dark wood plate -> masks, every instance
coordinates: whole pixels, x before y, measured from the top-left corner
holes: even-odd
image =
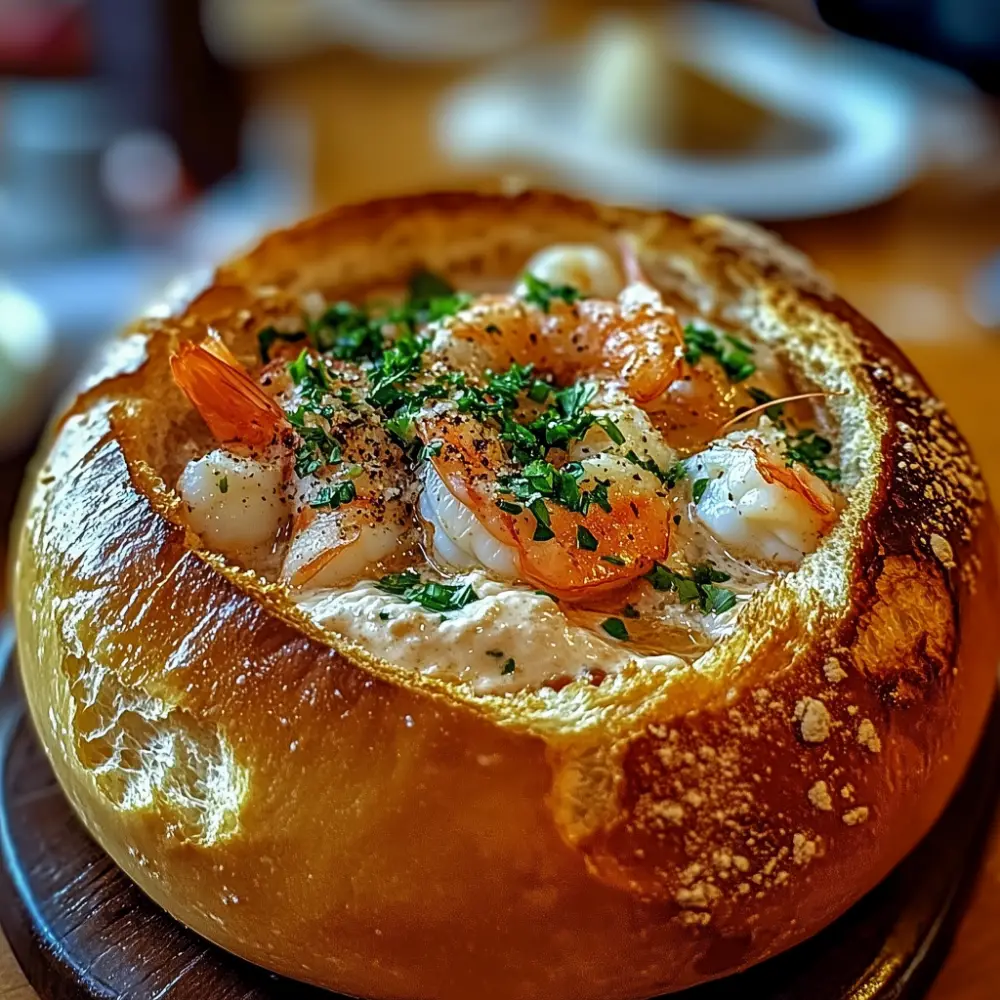
[[[58,787],[26,717],[14,665],[13,638],[8,629],[0,642],[0,922],[28,979],[44,1000],[164,1000],[333,1000],[333,994],[278,977],[214,947],[175,921],[144,896],[84,832]],[[816,938],[750,971],[685,993],[684,1000],[913,1000],[926,990],[941,965],[974,880],[1000,791],[1000,711],[995,704],[988,726],[965,781],[933,830],[884,882]]]

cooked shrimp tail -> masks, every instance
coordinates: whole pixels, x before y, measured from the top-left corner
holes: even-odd
[[[176,383],[199,413],[218,442],[225,445],[239,444],[251,448],[264,448],[276,441],[288,425],[285,415],[279,404],[269,397],[219,339],[210,338],[201,343],[183,342],[170,359],[171,371]]]

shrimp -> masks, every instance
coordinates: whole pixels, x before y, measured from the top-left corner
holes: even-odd
[[[787,464],[776,443],[755,432],[733,434],[689,459],[686,464],[691,481],[708,480],[695,506],[695,516],[713,536],[738,556],[785,565],[795,565],[808,553],[812,552],[836,521],[843,502],[822,480],[799,463]]]
[[[281,568],[281,579],[295,588],[331,587],[350,582],[364,575],[369,567],[392,556],[399,546],[401,537],[411,521],[401,504],[387,503],[379,495],[367,494],[337,509],[318,511],[309,506],[303,507],[293,523],[292,537]]]
[[[564,384],[587,374],[608,376],[622,381],[630,397],[642,406],[658,398],[679,375],[683,361],[683,335],[675,311],[663,303],[661,294],[643,281],[633,281],[622,289],[615,300],[589,298],[576,301],[571,294],[543,299],[543,303],[509,294],[484,295],[471,305],[437,324],[429,350],[454,366],[478,372],[485,367],[502,368],[514,363],[531,363]]]
[[[431,547],[437,557],[452,564],[458,557],[467,567],[474,558],[506,576],[514,575],[572,602],[623,588],[652,567],[668,550],[672,508],[657,477],[625,459],[604,453],[578,464],[578,486],[581,493],[606,491],[602,503],[592,502],[585,513],[552,500],[544,504],[544,539],[538,536],[543,522],[528,507],[511,502],[502,485],[508,464],[499,438],[478,423],[444,407],[419,418],[418,431],[423,441],[442,443],[430,460],[432,471],[425,473],[422,511],[431,525]],[[438,488],[432,474],[446,489]]]
[[[675,452],[665,441],[662,435],[655,427],[648,414],[629,400],[620,390],[612,390],[597,398],[590,411],[599,419],[589,427],[581,438],[570,445],[569,456],[572,460],[581,461],[602,453],[611,453],[625,457],[631,454],[645,461],[652,460],[660,469],[669,470],[674,464],[677,457]],[[606,428],[605,420],[610,420],[617,429],[616,439],[612,439]]]
[[[229,451],[218,449],[185,465],[177,484],[178,492],[187,505],[188,523],[212,548],[236,556],[269,544],[278,534],[287,515],[284,475],[280,461],[236,455]]]
[[[198,411],[219,444],[240,446],[245,449],[264,448],[276,443],[281,434],[291,429],[283,410],[248,373],[219,338],[214,334],[201,343],[183,342],[170,359],[171,372],[175,381]]]
[[[686,361],[684,332],[677,315],[643,273],[635,247],[624,239],[621,244],[622,282],[616,265],[601,247],[583,245],[553,246],[537,253],[527,267],[528,276],[565,285],[534,291],[528,277],[519,282],[513,295],[482,295],[475,303],[432,326],[431,354],[470,374],[505,368],[514,362],[533,366],[563,384],[591,375],[619,383],[633,403],[647,412],[670,445],[691,449],[715,438],[719,427],[742,402],[753,402],[743,389],[730,383],[714,362],[691,364]],[[615,298],[575,298],[591,292]]]
[[[275,538],[288,516],[285,487],[289,467],[284,454],[292,430],[281,408],[248,373],[214,334],[201,343],[184,342],[170,360],[173,378],[197,410],[218,442],[224,446],[186,464],[176,486],[187,507],[189,525],[212,547],[235,557],[253,551]]]
[[[584,295],[612,299],[619,294],[624,283],[617,265],[610,255],[600,247],[592,244],[556,244],[545,248],[535,254],[529,261],[525,269],[526,272],[550,284],[571,286]],[[523,297],[527,290],[523,282],[515,290]]]
[[[408,506],[408,492],[402,453],[371,408],[359,402],[350,409],[340,410],[327,419],[341,444],[338,461],[298,480],[299,511],[293,522],[291,537],[281,570],[281,578],[295,588],[333,587],[356,580],[370,567],[389,558],[401,547],[413,522]],[[330,505],[321,502],[329,497]]]
[[[422,488],[418,501],[418,513],[430,528],[433,552],[437,562],[452,568],[465,571],[482,566],[493,574],[508,580],[517,578],[519,561],[516,546],[495,537],[481,525],[472,509],[452,494],[435,469],[434,464],[428,462],[420,472]]]
[[[331,586],[356,578],[370,565],[394,552],[410,523],[400,488],[387,482],[402,457],[372,414],[339,411],[331,404],[323,409],[331,415],[310,414],[309,428],[323,428],[337,449],[298,475],[295,456],[305,430],[296,431],[287,414],[299,410],[302,395],[280,365],[264,374],[270,395],[217,339],[200,344],[184,343],[171,359],[172,375],[223,447],[187,464],[178,481],[178,491],[188,506],[188,523],[215,549],[252,563],[263,546],[281,541],[288,521],[292,521],[280,577],[294,587]]]

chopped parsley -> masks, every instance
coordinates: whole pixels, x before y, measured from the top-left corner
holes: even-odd
[[[439,439],[434,439],[421,447],[418,453],[417,461],[426,461],[440,454],[443,447],[443,441]]]
[[[542,498],[537,497],[528,504],[528,508],[534,517],[536,522],[535,529],[531,540],[538,542],[551,540],[555,535],[551,528],[551,516]]]
[[[581,439],[598,418],[586,409],[597,393],[597,384],[583,379],[565,388],[556,390],[546,383],[531,377],[531,367],[514,364],[506,373],[490,375],[485,389],[464,385],[456,400],[460,411],[472,413],[480,419],[494,418],[499,423],[501,440],[509,445],[515,462],[524,463],[543,458],[550,448],[566,449],[573,441]],[[530,422],[523,424],[514,420],[511,413],[522,391],[536,402],[548,401],[549,405]]]
[[[553,388],[543,380],[535,380],[531,385],[526,392],[527,399],[537,403],[541,403],[546,401]]]
[[[333,387],[329,369],[323,360],[312,355],[307,349],[303,349],[296,358],[288,364],[288,372],[293,381],[309,402],[318,404],[324,394]]]
[[[508,675],[514,672],[516,668],[516,664],[514,658],[510,657],[501,665],[501,675]]]
[[[342,301],[331,304],[318,319],[306,322],[306,333],[315,349],[341,360],[357,362],[379,360],[387,350],[401,339],[387,340],[385,330],[387,326],[405,326],[411,335],[418,326],[453,314],[472,301],[470,296],[456,292],[444,279],[422,269],[410,278],[406,302],[377,316],[367,308]]]
[[[629,562],[621,557],[613,555],[604,555],[600,557],[602,561],[617,566],[627,566]]]
[[[275,342],[295,343],[306,339],[307,334],[303,331],[288,333],[279,331],[272,326],[268,326],[257,333],[259,351],[262,363],[267,364],[270,359],[270,351]]]
[[[621,641],[628,641],[630,637],[626,625],[621,619],[614,617],[610,617],[601,622],[601,628],[612,637]]]
[[[383,331],[384,320],[372,318],[367,310],[344,301],[331,304],[318,319],[310,322],[307,326],[310,341],[320,352],[330,354],[338,360],[354,361],[371,360],[381,356],[385,342]]]
[[[708,564],[692,567],[691,577],[686,577],[672,571],[660,563],[655,563],[653,569],[644,577],[657,591],[675,591],[681,603],[697,602],[704,613],[721,613],[736,605],[736,596],[734,592],[716,585],[730,579],[729,575],[712,567]]]
[[[784,419],[784,405],[779,402],[765,410],[767,416],[785,435],[784,441],[786,458],[789,464],[797,462],[803,465],[819,478],[828,483],[836,483],[840,481],[841,475],[840,469],[828,461],[832,448],[831,442],[812,428],[806,428],[793,432],[786,426]],[[754,387],[748,387],[747,392],[759,406],[771,402],[773,397],[764,390]]]
[[[614,420],[610,416],[599,418],[596,422],[605,432],[614,445],[619,446],[626,440]]]
[[[404,388],[421,371],[421,356],[427,342],[415,334],[416,326],[452,314],[472,300],[467,295],[456,293],[445,280],[424,270],[411,276],[406,303],[377,316],[366,308],[342,301],[331,304],[317,320],[307,320],[305,332],[284,334],[269,327],[258,334],[258,342],[265,362],[275,340],[294,342],[308,337],[311,347],[338,360],[371,364],[369,402],[383,411],[389,431],[405,446],[412,444],[415,433],[412,421],[424,396]],[[292,422],[306,442],[297,459],[297,472],[301,477],[328,464],[333,445],[314,431],[303,435],[303,429],[317,425],[305,418],[308,411],[328,419],[333,410],[322,405],[324,396],[331,392],[330,373],[323,361],[305,350],[289,366],[289,373],[303,394],[303,405]],[[396,337],[388,339],[384,333],[387,326],[403,327]],[[349,389],[340,389],[340,397],[345,403],[353,400]],[[440,387],[431,388],[422,393],[444,395]]]
[[[227,476],[223,475],[218,481],[218,486],[220,494],[227,494],[229,487],[228,480]]]
[[[369,402],[373,405],[387,410],[398,409],[399,405],[411,400],[412,396],[400,387],[420,372],[422,354],[426,346],[426,341],[409,333],[398,337],[378,360],[370,376]]]
[[[534,366],[513,363],[507,371],[502,373],[489,373],[485,392],[500,404],[499,408],[508,407],[514,407],[517,403],[519,394],[529,386],[540,385],[546,390],[543,399],[547,396],[549,387],[543,382],[537,382],[530,377]]]
[[[402,597],[407,600],[417,603],[427,610],[439,613],[445,613],[458,610],[480,598],[470,584],[452,585],[422,580],[418,573],[409,570],[403,572],[384,576],[376,583],[376,587],[386,593]]]
[[[596,551],[598,544],[597,538],[584,526],[580,525],[577,529],[576,543],[578,548],[588,551]]]
[[[295,454],[295,472],[301,478],[341,461],[341,440],[330,430],[330,420],[336,411],[333,401],[336,397],[329,371],[324,361],[303,350],[298,357],[288,365],[289,374],[300,390],[302,404],[287,413],[288,420],[297,432],[301,443]]]
[[[569,285],[553,285],[541,279],[530,273],[525,273],[522,278],[525,288],[523,295],[524,300],[548,313],[554,300],[560,300],[571,305],[582,297],[578,289]]]
[[[632,604],[626,604],[622,611],[623,616],[627,618],[634,619],[640,618],[640,613]]]
[[[356,499],[358,495],[353,481],[348,480],[329,486],[323,486],[309,502],[309,506],[313,508],[324,508],[335,509]]]
[[[413,330],[416,326],[435,321],[453,315],[471,303],[472,297],[466,293],[457,292],[451,284],[442,277],[424,269],[418,269],[409,279],[407,299],[403,306],[390,310],[387,318],[394,323],[407,325]]]
[[[798,462],[806,467],[815,475],[826,483],[837,483],[841,477],[840,469],[826,461],[832,450],[831,442],[811,428],[807,428],[786,435],[785,442],[786,457],[789,463]]]
[[[548,447],[564,448],[573,440],[582,438],[590,426],[596,421],[596,417],[585,409],[597,394],[597,384],[582,379],[567,388],[559,390],[554,393],[555,404],[539,416],[529,427],[542,444]]]
[[[758,406],[771,402],[775,398],[765,390],[755,387],[747,387],[746,391]],[[784,413],[784,405],[780,403],[768,407],[765,411],[766,416],[773,422],[780,422]]]
[[[707,478],[699,478],[692,483],[692,497],[695,504],[699,503],[703,496],[711,480]]]
[[[668,488],[672,489],[686,474],[686,468],[682,462],[677,461],[667,470],[662,469],[652,458],[641,459],[634,450],[629,450],[625,456],[627,460],[653,474]]]
[[[520,504],[500,498],[496,504],[507,513],[516,514],[527,508],[535,518],[536,524],[533,541],[545,541],[555,537],[551,527],[551,517],[545,501],[551,501],[573,512],[586,515],[591,506],[596,506],[608,513],[612,512],[607,490],[611,481],[597,479],[592,490],[581,490],[579,483],[585,473],[581,464],[572,461],[560,469],[543,459],[535,459],[527,464],[520,474],[497,477],[498,492],[514,497]],[[586,549],[586,537],[594,538],[585,528],[586,535],[577,534],[578,546],[582,536],[585,542],[581,547]]]
[[[408,283],[408,300],[415,305],[422,306],[436,299],[449,297],[455,294],[455,288],[444,278],[425,269],[419,269],[412,274]]]
[[[756,371],[756,366],[752,359],[753,347],[745,342],[729,334],[720,335],[712,329],[689,324],[684,328],[685,360],[695,366],[705,354],[718,362],[732,382],[739,382],[747,378]]]
[[[497,477],[500,490],[529,505],[537,497],[550,499],[571,510],[578,510],[582,503],[579,483],[584,473],[583,467],[578,463],[569,463],[561,469],[542,459],[536,459],[527,464],[519,475]]]

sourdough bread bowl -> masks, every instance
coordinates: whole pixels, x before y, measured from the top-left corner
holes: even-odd
[[[340,208],[268,237],[248,254],[222,266],[205,285],[158,307],[107,346],[52,427],[25,490],[14,573],[20,661],[33,720],[60,782],[87,829],[139,886],[178,919],[229,951],[284,974],[362,997],[624,1000],[677,990],[748,967],[817,932],[875,885],[929,829],[969,761],[995,690],[998,650],[996,529],[983,484],[965,441],[899,349],[829,290],[805,259],[765,233],[717,216],[698,218],[605,207],[541,191],[507,196],[452,192]],[[514,280],[539,248],[572,241],[613,249],[623,233],[641,241],[643,267],[668,299],[720,323],[736,324],[783,351],[805,381],[829,394],[847,505],[816,551],[751,598],[733,630],[684,669],[627,668],[603,678],[487,694],[377,657],[305,615],[284,586],[231,563],[201,544],[173,487],[197,413],[170,377],[170,358],[180,345],[215,330],[239,359],[252,361],[260,328],[301,311],[301,297],[319,291],[330,301],[405,282],[417,267],[431,269],[457,285]]]

